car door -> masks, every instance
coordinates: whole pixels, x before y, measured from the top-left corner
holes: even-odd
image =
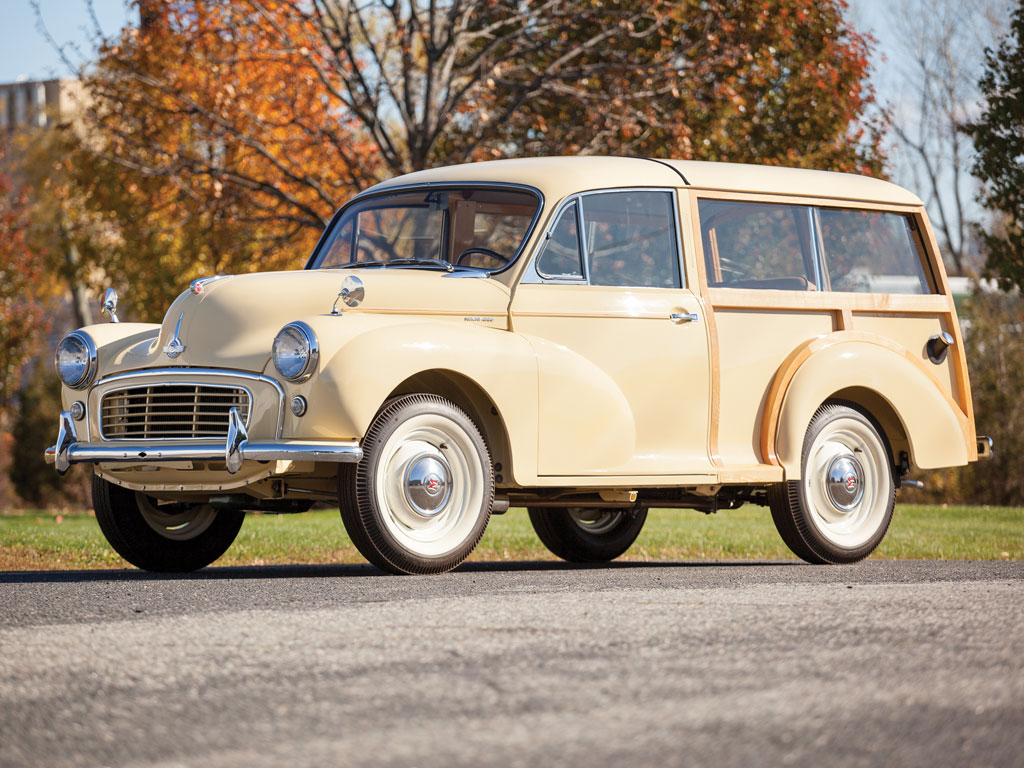
[[[530,339],[538,356],[539,419],[538,476],[653,476],[706,475],[711,472],[707,443],[710,393],[707,333],[699,300],[683,282],[676,191],[667,189],[627,189],[585,193],[566,200],[555,215],[535,257],[516,290],[510,308],[512,328]]]

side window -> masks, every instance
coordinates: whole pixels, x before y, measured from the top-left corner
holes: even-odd
[[[536,264],[537,270],[543,277],[565,279],[583,279],[580,242],[577,221],[577,211],[578,203],[574,202],[564,208]]]
[[[815,274],[815,254],[811,236],[812,210],[805,206],[710,200],[699,200],[698,205],[708,282],[710,287],[787,290],[815,290],[817,285]]]
[[[822,208],[819,212],[821,235],[827,274],[833,291],[903,294],[931,294],[913,232],[905,215],[891,213]]]
[[[589,279],[591,285],[655,287],[680,287],[678,248],[676,240],[675,215],[672,193],[663,191],[625,191],[587,195],[583,199],[583,217]]]

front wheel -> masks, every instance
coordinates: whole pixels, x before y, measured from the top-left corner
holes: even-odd
[[[181,573],[197,570],[217,560],[232,544],[244,520],[244,513],[239,511],[216,510],[206,503],[162,503],[152,497],[120,487],[94,475],[92,479],[92,495],[96,518],[102,532],[115,551],[131,564],[148,571]]]
[[[803,446],[801,479],[788,481],[773,487],[769,494],[769,504],[775,524],[784,541],[796,555],[811,563],[851,563],[863,559],[876,549],[888,530],[895,506],[895,482],[888,444],[874,421],[858,410],[839,402],[828,402],[816,412],[807,430]]]
[[[494,495],[494,477],[488,448],[477,426],[462,409],[446,399],[434,395],[418,394],[399,397],[387,403],[371,424],[362,442],[363,458],[357,465],[341,465],[339,502],[342,519],[352,541],[364,557],[379,568],[397,574],[425,574],[449,571],[466,559],[480,541],[490,518]]]
[[[554,509],[546,508],[528,508],[529,519],[540,540],[554,554],[567,561],[581,563],[610,561],[624,553],[634,542],[643,528],[647,515],[646,511],[615,509],[587,508]]]

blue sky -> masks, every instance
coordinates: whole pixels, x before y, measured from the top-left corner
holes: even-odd
[[[32,79],[43,79],[54,76],[68,76],[67,68],[62,64],[58,55],[37,29],[37,21],[29,0],[2,0],[3,22],[0,26],[0,83],[12,82],[23,76]],[[54,38],[61,44],[71,42],[84,46],[83,53],[90,54],[88,43],[91,24],[86,0],[38,0],[43,19]],[[125,0],[93,0],[93,8],[104,32],[109,35],[124,26],[126,20],[138,16],[126,7]],[[81,61],[81,57],[72,55],[74,60]]]

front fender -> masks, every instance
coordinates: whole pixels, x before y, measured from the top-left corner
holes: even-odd
[[[339,317],[322,316],[304,319],[316,331],[322,351],[319,373],[293,391],[306,395],[310,410],[301,420],[288,414],[285,433],[315,438],[361,438],[388,395],[405,380],[419,373],[437,370],[452,371],[472,380],[489,396],[505,426],[516,469],[516,479],[521,482],[535,477],[537,462],[537,363],[532,348],[521,336],[503,330],[453,322],[350,314]]]
[[[787,480],[800,478],[803,443],[807,428],[816,410],[838,391],[859,388],[875,393],[892,408],[907,434],[911,463],[922,469],[963,465],[968,461],[973,429],[968,419],[928,371],[923,362],[887,339],[849,332],[810,340],[789,358],[777,375],[766,405],[766,417],[763,421],[762,450],[768,460],[784,467]]]

